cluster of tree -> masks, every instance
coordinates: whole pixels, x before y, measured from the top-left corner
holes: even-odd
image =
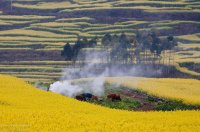
[[[103,38],[102,39],[102,44],[107,50],[109,46],[111,49],[110,56],[110,60],[112,61],[129,62],[127,61],[133,62],[133,59],[135,59],[137,63],[146,62],[151,60],[151,62],[155,61],[157,57],[158,58],[159,58],[162,52],[165,53],[164,51],[169,50],[170,50],[177,45],[177,44],[173,36],[169,36],[166,38],[160,39],[156,33],[152,31],[146,32],[148,31],[142,32],[136,31],[136,35],[135,36],[129,37],[124,33],[118,36],[118,35],[105,34]]]
[[[61,56],[65,57],[65,60],[76,60],[77,56],[78,56],[79,52],[82,48],[94,48],[97,44],[97,37],[95,37],[89,40],[85,37],[82,38],[78,37],[77,42],[76,40],[75,44],[71,45],[69,43],[65,44],[63,50],[61,52]]]
[[[131,46],[131,42],[129,38],[127,37],[125,33],[123,33],[120,35],[119,36],[115,34],[114,36],[113,34],[113,36],[108,33],[107,35],[106,33],[102,39],[101,43],[106,49],[110,49],[108,48],[111,47],[110,56],[110,60],[113,61],[122,60],[123,62],[123,60],[127,61],[127,60],[130,55],[128,49],[129,49],[133,46]]]
[[[137,31],[136,35],[137,47],[135,48],[138,48],[142,50],[142,51],[150,49],[151,53],[157,53],[155,54],[159,55],[163,52],[161,51],[167,50],[171,50],[174,46],[178,45],[177,44],[173,36],[168,36],[168,37],[161,40],[156,34],[155,32],[145,33],[141,33]]]
[[[168,50],[168,55],[172,56],[171,55],[171,51],[177,44],[173,36],[164,37],[160,37],[153,31],[136,31],[135,35],[131,36],[127,36],[124,32],[119,35],[116,34],[112,35],[108,33],[103,36],[101,40],[101,46],[105,48],[104,49],[108,51],[110,55],[107,56],[107,60],[113,62],[119,62],[128,63],[126,62],[135,63],[133,62],[140,63],[146,63],[150,62],[154,63],[157,59],[161,60],[161,53],[163,61],[165,58],[165,51]],[[79,37],[73,46],[68,43],[65,45],[61,55],[65,57],[66,60],[76,60],[80,50],[83,48],[93,48],[98,45],[97,44],[97,37],[95,37],[89,40],[85,37],[81,38]],[[167,59],[170,61],[170,58]]]
[[[170,51],[170,55],[171,55],[171,51],[176,45],[177,47],[177,43],[173,36],[169,36],[161,39],[156,33],[152,31],[148,32],[141,32],[137,31],[136,34],[136,48],[135,46],[136,51],[135,54],[137,62],[141,62],[141,56],[140,54],[141,52],[144,53],[143,61],[146,62],[150,60],[152,61],[150,62],[155,62],[156,59],[161,59],[161,54],[163,53],[162,59],[164,60],[166,50]],[[154,57],[149,58],[149,56],[153,56]],[[169,57],[169,61],[171,58],[172,57]],[[149,52],[150,50],[150,55],[149,54],[148,50]]]

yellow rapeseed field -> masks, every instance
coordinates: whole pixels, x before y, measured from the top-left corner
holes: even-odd
[[[181,67],[179,64],[175,64],[177,70],[181,71],[181,72],[189,74],[195,76],[200,76],[200,73],[190,70],[189,69],[185,67]]]
[[[72,5],[68,2],[45,2],[47,3],[42,3],[34,5],[29,5],[17,4],[17,3],[12,5],[16,6],[15,7],[27,8],[36,9],[56,9],[63,8],[67,8]]]
[[[30,20],[28,21],[33,20],[48,19],[55,18],[55,16],[45,16],[31,15],[0,15],[0,19],[3,20]]]
[[[190,40],[193,41],[194,40],[195,42],[195,40],[198,41],[199,41],[200,37],[199,38],[199,33],[197,34],[186,35],[178,36],[177,38]]]
[[[11,29],[13,30],[1,31],[0,30],[0,35],[8,35],[8,36],[10,35],[14,35],[18,34],[16,35],[26,36],[41,37],[41,36],[44,37],[48,37],[46,38],[53,37],[58,37],[60,38],[69,37],[69,35],[65,35],[59,34],[54,33],[45,31],[28,30],[22,29]]]
[[[55,132],[72,131],[114,131],[112,132],[119,131],[160,131],[189,131],[194,132],[200,130],[200,111],[185,111],[163,112],[132,112],[120,110],[111,109],[82,102],[72,99],[56,94],[44,91],[37,89],[26,83],[22,80],[11,76],[0,75],[0,131],[6,132],[11,131],[51,131]]]
[[[111,83],[118,83],[126,86],[130,88],[133,88],[138,89],[157,96],[172,99],[181,100],[185,103],[190,104],[196,104],[200,105],[200,82],[199,80],[191,79],[184,79],[164,78],[146,78],[122,77],[115,77],[113,78],[107,78],[107,81]]]

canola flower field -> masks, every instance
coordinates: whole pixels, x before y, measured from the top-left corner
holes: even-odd
[[[49,92],[47,92],[37,89],[30,85],[26,83],[21,79],[14,77],[4,75],[0,75],[0,131],[4,132],[11,131],[54,131],[52,132],[61,131],[119,131],[160,131],[164,132],[171,131],[189,131],[194,132],[200,130],[200,111],[188,111],[154,112],[132,112],[120,110],[111,109],[79,101],[56,94]]]
[[[177,100],[182,101],[187,104],[200,105],[200,82],[199,80],[191,79],[182,79],[176,78],[178,79],[172,78],[145,78],[127,77],[113,77],[111,78],[107,78],[107,82],[114,83],[118,83],[122,85],[126,86],[130,88],[136,88],[143,91],[156,96],[164,98],[173,99]]]

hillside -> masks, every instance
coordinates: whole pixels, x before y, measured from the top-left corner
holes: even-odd
[[[199,51],[200,47],[200,8],[198,0],[177,0],[173,1],[155,0],[138,0],[134,1],[130,0],[83,0],[85,1],[77,0],[24,0],[12,0],[12,4],[10,0],[1,0],[0,5],[0,73],[5,74],[11,74],[25,79],[31,82],[35,82],[38,79],[43,82],[51,82],[59,78],[63,69],[69,62],[64,61],[64,58],[60,57],[60,51],[66,42],[74,43],[78,36],[90,38],[96,36],[100,39],[106,33],[117,34],[124,32],[128,35],[134,35],[137,29],[143,31],[152,29],[158,33],[160,37],[171,35],[174,35],[179,42],[180,42],[175,57],[177,63],[192,62],[199,64],[200,60],[200,55]],[[192,70],[188,72],[188,68],[183,67],[180,71],[200,76],[197,72]]]
[[[198,80],[188,79],[184,79],[164,78],[143,78],[125,77],[108,77],[107,80],[110,83],[114,83],[114,84],[118,83],[122,85],[126,86],[133,89],[139,89],[139,90],[147,92],[147,93],[155,95],[155,96],[167,98],[176,100],[180,100],[187,104],[194,104],[198,105],[200,104],[200,100],[199,92],[200,94],[199,87],[200,83]]]
[[[133,112],[111,109],[106,108],[82,102],[72,99],[56,94],[39,90],[26,83],[22,80],[14,77],[8,76],[0,75],[0,107],[1,111],[0,118],[0,130],[3,131],[61,131],[65,130],[70,131],[125,131],[191,131],[198,131],[200,124],[200,115],[199,111],[185,111],[163,112]]]

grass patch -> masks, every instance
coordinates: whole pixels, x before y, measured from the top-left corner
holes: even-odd
[[[117,109],[132,110],[133,110],[141,105],[140,104],[138,101],[128,98],[123,98],[122,101],[115,101],[107,100],[95,102],[90,102],[93,103],[107,107]]]
[[[173,111],[177,110],[199,110],[200,108],[200,106],[190,105],[185,104],[181,101],[176,101],[172,100],[174,101],[170,100],[172,101],[166,101],[163,103],[159,104],[156,108],[156,110],[169,111],[175,110]]]
[[[182,103],[189,104],[198,105],[200,104],[200,100],[199,89],[200,82],[199,80],[189,79],[184,79],[164,78],[145,78],[125,77],[119,77],[109,78],[109,77],[105,79],[110,83],[115,83],[120,84],[126,87],[133,88],[133,89],[137,88],[138,90],[145,91],[149,94],[152,95],[159,97],[165,98],[173,100],[181,100],[184,102]]]

